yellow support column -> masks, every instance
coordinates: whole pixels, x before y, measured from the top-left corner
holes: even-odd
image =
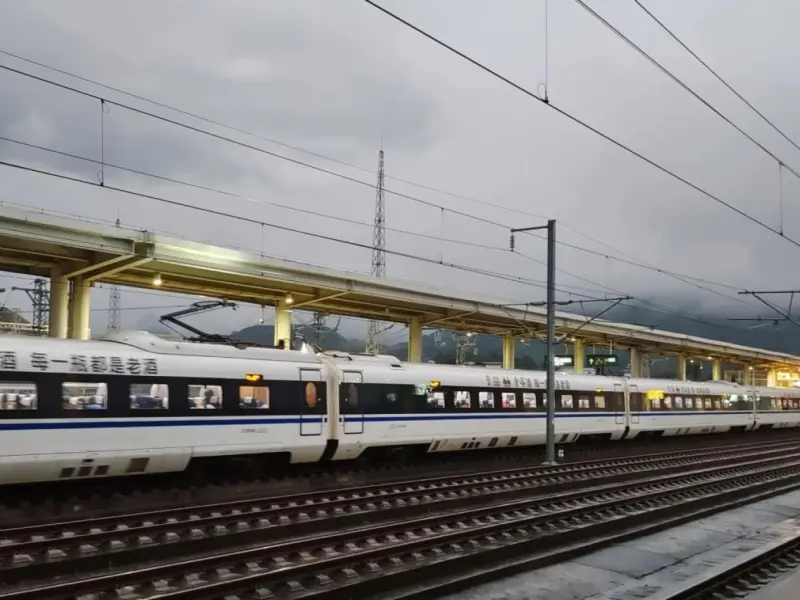
[[[677,357],[676,378],[680,380],[685,381],[687,376],[686,362],[686,358],[684,355],[680,355]]]
[[[574,343],[573,356],[574,372],[577,374],[583,374],[585,367],[585,355],[584,342],[580,339],[576,339]]]
[[[414,318],[409,322],[408,341],[408,362],[422,362],[422,326],[418,318]]]
[[[723,380],[722,369],[722,365],[720,360],[716,359],[712,361],[712,380]]]
[[[276,307],[274,321],[274,344],[277,348],[282,341],[285,349],[291,349],[291,336],[292,316],[291,303],[287,303],[286,299],[281,299]]]
[[[69,318],[70,338],[80,340],[88,340],[90,335],[89,327],[90,321],[90,309],[91,291],[90,282],[84,280],[83,276],[76,276],[72,281],[72,295],[69,306]]]
[[[503,369],[513,369],[515,366],[515,338],[512,334],[508,333],[503,335],[503,342],[502,346],[503,356]]]
[[[777,369],[769,369],[767,372],[767,387],[777,387]]]
[[[63,277],[62,270],[58,267],[51,268],[50,285],[50,311],[48,319],[49,327],[49,336],[56,338],[67,338],[68,333],[69,299],[69,283],[67,279]]]
[[[743,379],[742,384],[746,386],[752,385],[753,379],[753,369],[751,366],[745,365],[743,371]]]

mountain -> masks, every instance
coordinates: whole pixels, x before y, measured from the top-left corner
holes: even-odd
[[[302,335],[305,340],[311,343],[315,343],[327,350],[337,350],[349,352],[364,352],[364,342],[360,340],[350,341],[336,331],[325,329],[320,334],[320,339],[317,339],[317,332],[311,327],[302,324],[293,326],[293,333]],[[272,325],[261,324],[247,327],[241,330],[232,332],[231,336],[242,341],[252,342],[271,347],[274,343],[274,329]]]
[[[728,314],[699,314],[689,306],[668,310],[650,310],[620,305],[603,314],[605,320],[627,323],[737,344],[800,355],[800,339],[797,328],[793,323],[784,321],[753,329],[738,322],[730,322]],[[310,342],[316,343],[325,349],[352,352],[364,352],[366,342],[361,338],[346,338],[337,331],[327,329],[322,331],[318,340],[316,330],[306,325],[296,325],[294,330]],[[454,363],[456,351],[456,335],[448,331],[442,331],[437,335],[431,332],[422,336],[422,360],[440,363]],[[478,364],[497,364],[502,362],[502,342],[500,336],[476,335],[471,339],[472,345],[466,352],[466,361]],[[516,367],[524,369],[540,369],[544,367],[545,344],[539,341],[518,341],[516,348]],[[254,325],[232,333],[235,338],[271,346],[274,341],[274,329],[272,325]],[[651,364],[651,376],[675,376],[675,358],[665,358]],[[405,360],[408,355],[408,343],[403,341],[385,346],[380,352]],[[696,363],[688,365],[690,378],[697,380],[707,379],[710,374],[709,367]],[[627,349],[614,348],[612,352],[618,356],[619,366],[608,370],[613,374],[627,368],[629,357]],[[587,345],[586,354],[603,354],[611,352],[608,346],[594,348]],[[555,354],[571,354],[571,346],[556,345]],[[639,300],[645,306],[655,303],[647,300]]]

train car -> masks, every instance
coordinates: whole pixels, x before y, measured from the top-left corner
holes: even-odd
[[[336,393],[335,372],[320,357],[307,353],[258,348],[238,349],[230,346],[171,342],[143,332],[114,333],[102,341],[77,341],[24,337],[3,337],[5,350],[0,353],[0,484],[92,477],[183,471],[192,460],[237,456],[259,455],[294,462],[313,462],[322,460],[333,436],[326,403],[331,389]]]
[[[756,410],[756,429],[780,429],[800,426],[800,390],[795,389],[756,387],[750,391],[755,396]]]
[[[346,459],[361,456],[381,456],[398,452],[441,452],[544,444],[546,432],[545,373],[514,370],[497,370],[474,367],[402,363],[396,359],[385,357],[375,361],[344,358],[337,359],[340,380],[338,421],[340,432],[335,459]],[[604,377],[558,374],[556,378],[556,411],[555,432],[557,443],[574,443],[579,437],[599,440],[620,439],[625,431],[624,380]]]
[[[718,381],[696,382],[654,379],[632,378],[627,380],[628,406],[629,438],[683,435],[688,434],[719,433],[752,430],[755,426],[755,391],[733,383]]]

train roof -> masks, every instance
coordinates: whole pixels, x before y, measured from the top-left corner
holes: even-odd
[[[78,340],[24,336],[2,336],[8,348],[20,353],[33,352],[51,352],[59,354],[102,354],[119,352],[121,346],[127,347],[129,351],[159,355],[188,356],[218,358],[233,358],[282,362],[305,363],[320,365],[323,361],[312,352],[306,352],[273,348],[248,347],[240,348],[225,344],[199,343],[167,340],[144,331],[115,331],[92,340]]]
[[[414,363],[379,360],[372,361],[355,359],[346,363],[338,363],[339,368],[346,370],[357,370],[362,371],[366,380],[378,380],[385,382],[423,384],[432,381],[438,381],[445,385],[462,385],[466,387],[499,387],[543,388],[546,377],[545,371],[514,370],[460,365],[449,365],[430,363]],[[570,388],[584,390],[609,389],[615,384],[622,384],[624,378],[616,377],[563,373],[556,372],[556,382],[567,381]]]

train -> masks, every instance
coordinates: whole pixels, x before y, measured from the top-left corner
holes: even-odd
[[[413,454],[474,451],[545,444],[546,432],[546,376],[544,372],[405,362],[394,357],[328,352],[306,345],[301,350],[168,340],[142,331],[123,331],[86,341],[4,335],[0,347],[0,476],[1,485],[180,472],[204,461],[244,461],[253,465],[296,464],[361,459],[388,460]],[[557,444],[729,432],[800,427],[800,390],[756,387],[721,381],[699,382],[557,373],[555,380],[555,435]]]

